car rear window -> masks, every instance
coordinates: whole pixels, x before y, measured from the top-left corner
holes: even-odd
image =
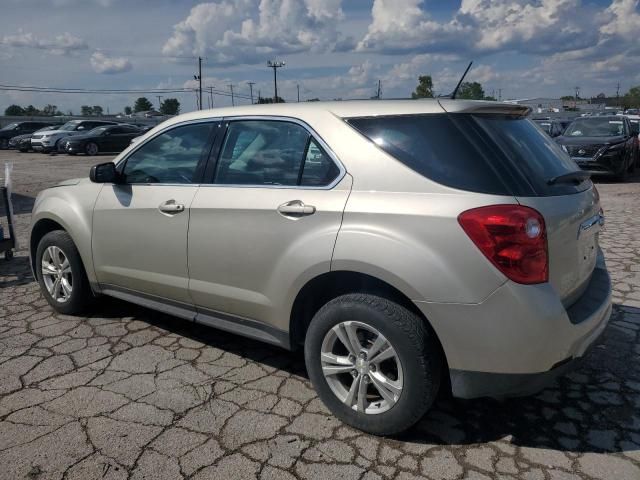
[[[547,184],[549,179],[580,169],[560,147],[529,120],[514,116],[498,115],[444,114],[403,115],[350,118],[346,121],[386,152],[421,175],[441,184],[462,190],[502,195],[531,196],[561,195],[575,193],[589,188],[590,180],[579,184],[563,183]]]

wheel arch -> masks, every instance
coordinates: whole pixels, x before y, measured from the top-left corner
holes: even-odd
[[[299,291],[292,305],[290,317],[290,347],[294,350],[304,344],[306,332],[313,317],[320,308],[329,301],[341,295],[352,293],[365,293],[377,295],[397,303],[419,316],[433,335],[439,348],[443,361],[443,367],[447,373],[443,378],[448,378],[448,365],[444,350],[432,325],[423,313],[405,293],[395,286],[374,276],[354,271],[341,270],[328,272],[317,276],[307,282]]]

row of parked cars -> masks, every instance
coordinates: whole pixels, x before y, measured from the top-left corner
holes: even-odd
[[[130,144],[132,139],[143,134],[151,127],[142,125],[125,124],[111,121],[93,120],[72,120],[62,124],[56,124],[32,121],[12,123],[0,130],[0,149],[13,148],[25,153],[31,150],[46,153],[55,152],[59,153],[96,155],[100,153],[118,153],[122,151]]]
[[[613,176],[624,181],[640,164],[640,116],[628,115],[605,115],[578,117],[572,120],[543,118],[534,120],[544,130],[562,147],[580,167],[594,175],[604,175]]]

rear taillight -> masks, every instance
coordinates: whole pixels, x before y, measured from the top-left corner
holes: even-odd
[[[458,220],[464,230],[474,243],[489,260],[506,276],[517,283],[527,284],[543,283],[548,281],[548,253],[546,231],[544,220],[541,214],[532,208],[516,205],[495,205],[468,210],[459,215]]]

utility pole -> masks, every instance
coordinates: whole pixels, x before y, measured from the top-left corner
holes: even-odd
[[[300,93],[299,84],[296,84],[297,90],[297,101],[299,104],[300,100]]]
[[[498,90],[498,101],[501,101],[502,94],[502,90],[500,87]]]
[[[161,101],[162,96],[161,95],[157,95],[158,100],[159,104],[159,108],[158,111],[162,110],[161,109],[162,104]]]
[[[577,105],[580,89],[579,85],[574,87],[575,91],[575,101],[574,108],[577,108]]]
[[[275,61],[268,61],[267,64],[268,67],[273,69],[274,77],[274,103],[278,103],[277,84],[277,69],[285,66],[285,62],[281,61],[273,60]]]
[[[233,84],[229,84],[229,86],[231,94],[232,106],[235,106],[234,97]]]
[[[250,88],[250,92],[251,104],[254,104],[253,89],[253,84],[254,86],[255,82],[248,82],[249,88]]]
[[[210,94],[210,103],[212,109],[214,105],[213,89],[213,86],[209,86]]]
[[[261,103],[261,99],[262,99],[261,95],[261,91],[259,88],[258,93],[258,103]]]
[[[619,96],[620,84],[618,81],[617,85],[616,94],[616,106],[619,107]]]
[[[199,96],[198,94],[199,100],[198,105],[199,105],[198,109],[202,111],[202,57],[198,57],[198,75],[194,75],[194,79],[199,81],[199,90],[198,88]]]
[[[379,100],[381,97],[381,80],[379,79],[378,81],[376,93],[375,98]]]

